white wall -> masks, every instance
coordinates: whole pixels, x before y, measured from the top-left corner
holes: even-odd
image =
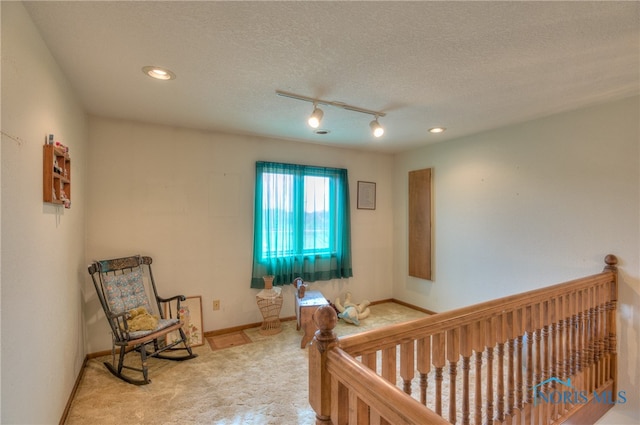
[[[627,391],[629,404],[614,409],[637,423],[639,419],[640,380],[638,355],[640,339],[640,309],[639,220],[640,214],[638,98],[634,97],[605,105],[558,115],[427,147],[398,155],[394,167],[395,223],[394,244],[396,259],[394,270],[394,297],[437,311],[444,311],[602,271],[604,256],[609,253],[617,255],[620,263],[619,308],[619,389]],[[433,249],[434,281],[426,281],[407,276],[407,171],[433,167]]]
[[[604,423],[638,423],[640,270],[638,264],[640,235],[638,98],[555,116],[393,156],[251,137],[216,134],[98,118],[88,120],[20,2],[0,2],[2,23],[1,222],[1,340],[2,423],[57,423],[86,353],[110,348],[109,335],[85,268],[89,260],[140,253],[154,256],[156,276],[164,293],[182,292],[203,297],[205,331],[260,321],[253,291],[250,287],[254,162],[258,160],[286,161],[349,168],[351,186],[354,278],[313,284],[331,299],[351,289],[356,300],[394,297],[438,311],[554,283],[600,270],[604,254],[611,252],[620,257],[619,388],[627,391],[629,404],[615,408]],[[434,168],[434,283],[406,277],[406,212],[407,171],[427,167]],[[71,211],[42,204],[42,143],[49,132],[71,147],[73,187]],[[355,209],[357,179],[377,182],[377,209],[373,211]],[[288,286],[282,316],[293,316],[293,294]],[[222,310],[213,312],[210,300],[221,299]]]
[[[253,205],[255,161],[263,160],[347,168],[349,173],[352,229],[353,278],[312,283],[310,288],[320,290],[330,300],[351,290],[355,301],[363,299],[377,300],[391,298],[393,210],[391,185],[393,156],[308,144],[204,132],[91,117],[90,124],[88,222],[87,260],[112,258],[139,253],[154,257],[154,275],[163,295],[202,295],[204,330],[210,331],[262,321],[255,297],[258,291],[249,287],[252,263],[253,229]],[[109,332],[94,296],[87,300],[86,315],[89,321],[89,352],[104,350],[110,347]],[[377,182],[377,207],[375,211],[355,209],[357,180]],[[289,284],[284,289],[284,302],[281,317],[294,316],[293,293]],[[221,311],[212,311],[213,299],[221,300]]]
[[[2,397],[1,422],[9,424],[33,424],[58,422],[85,357],[85,343],[83,335],[82,290],[85,280],[84,242],[85,228],[83,200],[85,172],[84,167],[85,145],[88,135],[86,115],[20,2],[1,2],[2,16],[2,121],[1,158],[2,208],[1,213],[2,333]],[[72,208],[68,210],[42,203],[43,146],[46,133],[53,133],[56,138],[69,146],[72,159]]]

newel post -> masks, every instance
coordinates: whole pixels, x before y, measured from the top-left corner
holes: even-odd
[[[337,315],[333,307],[326,305],[318,308],[313,315],[313,319],[318,329],[309,347],[309,403],[316,413],[316,425],[322,425],[331,424],[331,377],[327,369],[327,354],[330,349],[338,344],[338,339],[336,335],[333,331],[338,321]]]
[[[605,257],[605,264],[604,271],[609,271],[613,272],[613,277],[610,290],[609,301],[607,304],[607,327],[606,334],[608,341],[607,345],[609,350],[610,360],[610,370],[609,377],[613,382],[612,394],[617,394],[617,325],[616,320],[617,312],[618,290],[618,267],[617,269],[618,260],[615,255],[610,254]]]
[[[608,254],[604,259],[605,263],[604,271],[612,271],[617,274],[617,268],[618,260],[616,256],[612,254]]]

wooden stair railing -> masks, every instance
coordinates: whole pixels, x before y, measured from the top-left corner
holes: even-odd
[[[611,407],[617,394],[616,378],[617,364],[616,344],[617,258],[609,254],[605,259],[606,266],[602,273],[548,287],[498,299],[412,321],[337,339],[333,331],[338,319],[331,307],[319,308],[314,318],[319,329],[309,350],[309,400],[316,413],[316,424],[498,424],[528,424],[593,423]]]

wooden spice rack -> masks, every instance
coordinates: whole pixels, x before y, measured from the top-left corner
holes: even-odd
[[[66,148],[57,146],[50,144],[43,145],[43,202],[60,205],[64,205],[66,208],[70,208],[71,202],[71,160]]]

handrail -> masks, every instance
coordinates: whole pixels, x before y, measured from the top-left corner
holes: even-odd
[[[572,418],[595,420],[610,408],[593,402],[577,406],[569,402],[541,405],[535,401],[560,390],[563,381],[591,393],[606,391],[616,392],[617,359],[616,346],[617,258],[608,254],[604,272],[551,286],[501,298],[407,322],[338,339],[333,332],[337,319],[333,308],[320,307],[313,318],[318,328],[309,352],[309,400],[317,415],[316,424],[382,423],[386,424],[457,423],[535,423],[554,424]],[[412,387],[419,386],[419,401],[411,396]],[[400,378],[403,392],[395,385]],[[441,396],[448,389],[448,397]],[[420,382],[415,380],[417,370]],[[448,416],[442,411],[448,408]]]
[[[505,297],[432,315],[427,317],[351,335],[345,336],[340,339],[340,347],[354,357],[373,348],[378,349],[394,345],[405,340],[411,340],[426,335],[441,333],[487,317],[487,313],[496,314],[512,311],[527,305],[539,303],[549,298],[551,293],[565,294],[573,292],[581,288],[591,287],[599,283],[607,282],[615,277],[615,272],[607,270],[600,273],[547,287]]]

